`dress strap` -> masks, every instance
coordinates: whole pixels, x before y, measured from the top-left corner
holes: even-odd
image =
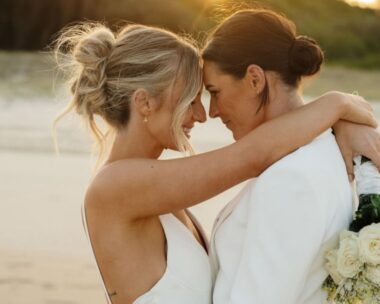
[[[86,204],[82,203],[81,210],[81,214],[83,227],[87,237],[88,242],[89,242],[92,254],[94,258],[95,263],[98,270],[99,275],[101,280],[102,286],[107,300],[107,304],[112,304],[112,302],[108,294],[107,290],[105,286],[104,280],[98,264],[96,258],[91,241],[88,229],[86,216],[85,205]]]

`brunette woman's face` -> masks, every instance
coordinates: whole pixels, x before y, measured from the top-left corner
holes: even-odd
[[[252,86],[251,80],[248,76],[238,79],[231,75],[222,72],[214,62],[205,61],[203,68],[203,76],[205,87],[209,91],[211,96],[209,114],[211,118],[219,117],[228,129],[232,131],[234,139],[238,140],[264,122],[265,115],[263,109],[256,113],[260,105],[261,100],[257,92]]]

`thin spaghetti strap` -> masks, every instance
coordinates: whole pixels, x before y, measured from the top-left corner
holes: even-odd
[[[107,300],[107,304],[112,304],[112,302],[108,294],[107,290],[105,286],[104,280],[98,264],[96,258],[92,245],[88,229],[87,224],[86,214],[85,207],[84,203],[82,203],[81,210],[81,214],[83,227],[85,231],[87,239],[89,242],[92,254],[94,258],[95,263],[98,270],[98,271],[101,281],[105,295],[105,296]]]

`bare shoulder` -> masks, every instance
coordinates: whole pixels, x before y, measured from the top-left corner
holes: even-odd
[[[129,205],[125,198],[128,197],[133,198],[135,192],[140,190],[136,183],[141,177],[141,171],[142,167],[148,165],[147,163],[151,163],[150,160],[138,159],[140,160],[120,160],[106,165],[100,169],[91,181],[86,191],[85,200],[86,209],[95,209],[104,211],[123,211],[118,208],[125,208]]]

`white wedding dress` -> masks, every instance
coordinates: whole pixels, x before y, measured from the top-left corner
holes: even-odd
[[[150,290],[136,299],[132,304],[211,304],[212,281],[209,260],[207,253],[187,227],[172,214],[167,214],[159,216],[164,231],[167,243],[167,266],[163,276]],[[87,237],[93,250],[88,232],[86,216],[84,208],[82,206],[82,218]],[[188,214],[202,235],[205,243],[207,244],[207,240],[203,231],[196,219],[188,212]],[[108,303],[112,304],[105,287],[103,280],[102,282]],[[98,266],[99,273],[101,277],[101,274]]]

